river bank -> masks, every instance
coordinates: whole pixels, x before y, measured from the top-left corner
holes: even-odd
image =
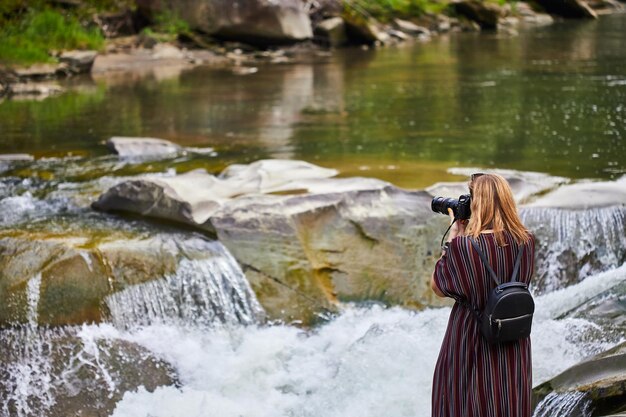
[[[370,48],[409,42],[426,42],[434,37],[451,32],[496,31],[513,37],[521,27],[548,25],[561,18],[594,19],[600,14],[620,12],[625,8],[618,1],[592,1],[574,0],[557,7],[548,2],[523,2],[501,3],[470,0],[438,3],[418,9],[386,8],[375,2],[355,3],[336,0],[298,2],[294,0],[269,5],[260,0],[239,5],[245,12],[232,12],[232,5],[198,1],[181,8],[174,2],[170,4],[143,0],[125,10],[92,15],[87,25],[96,27],[105,37],[98,50],[49,51],[49,58],[34,58],[49,61],[25,66],[5,60],[5,66],[0,68],[0,96],[20,96],[43,97],[61,92],[63,88],[51,80],[87,73],[98,74],[112,72],[143,72],[160,67],[190,67],[200,65],[230,69],[238,75],[255,74],[258,65],[266,63],[279,64],[309,62],[325,55],[329,48],[355,47]],[[77,2],[69,5],[69,14],[80,14],[81,4]],[[100,45],[97,40],[82,42],[87,45]],[[49,10],[49,19],[54,19],[54,12]]]

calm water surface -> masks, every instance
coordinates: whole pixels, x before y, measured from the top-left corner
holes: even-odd
[[[444,36],[427,43],[371,50],[351,49],[337,51],[310,64],[260,66],[258,73],[240,77],[226,70],[196,68],[182,71],[163,67],[146,76],[110,76],[87,80],[69,80],[76,87],[66,94],[41,101],[5,101],[0,104],[0,152],[25,152],[41,156],[72,154],[93,156],[107,153],[101,142],[114,135],[163,137],[188,146],[213,146],[218,156],[171,162],[180,172],[202,165],[215,172],[232,162],[246,162],[262,158],[294,158],[340,169],[343,175],[376,176],[406,187],[420,187],[453,177],[444,172],[450,166],[494,167],[538,171],[575,178],[614,178],[626,174],[626,14],[605,17],[593,22],[568,22],[521,32],[519,36],[474,34]],[[149,166],[145,170],[164,170],[164,166]]]

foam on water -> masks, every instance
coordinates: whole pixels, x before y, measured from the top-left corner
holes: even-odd
[[[429,416],[432,374],[449,315],[449,308],[412,312],[399,308],[384,309],[376,306],[368,308],[351,307],[334,320],[309,332],[288,325],[262,326],[240,326],[205,329],[182,328],[168,325],[155,325],[129,332],[121,332],[119,336],[142,345],[158,356],[173,364],[179,373],[183,387],[162,387],[151,393],[141,390],[126,394],[115,410],[114,417],[168,416],[237,417],[243,415],[259,417],[368,416]],[[561,312],[549,310],[538,314],[533,331],[533,364],[534,384],[541,383],[584,358],[609,347],[616,342],[592,337],[599,327],[583,319],[556,319],[553,315]],[[552,304],[575,296],[579,299],[594,286],[577,285],[549,299],[537,298],[538,312]],[[615,273],[624,280],[624,269]],[[603,286],[600,279],[589,282]],[[91,326],[90,331],[99,332],[99,328]]]
[[[6,375],[0,383],[0,392],[5,392],[8,396],[2,400],[2,414],[6,416],[14,414],[20,417],[33,415],[42,410],[46,410],[55,403],[51,390],[51,363],[47,354],[48,346],[48,341],[40,336],[37,323],[41,281],[41,274],[38,274],[28,281],[26,294],[27,298],[27,315],[28,323],[20,329],[9,334],[9,339],[19,340],[19,344],[14,345],[20,350],[14,353],[18,360],[7,362],[4,374]],[[4,347],[11,346],[11,343],[3,343]]]
[[[622,265],[626,257],[626,206],[613,206],[586,210],[574,210],[534,207],[520,209],[520,215],[524,223],[538,238],[535,287],[544,292],[553,291],[573,283],[579,282],[591,275]]]
[[[589,400],[585,398],[585,394],[580,392],[574,391],[575,392],[559,393],[552,392],[542,400],[537,406],[533,415],[533,417],[569,417],[573,416],[584,417],[591,417],[591,404]]]
[[[220,243],[213,242],[209,248],[215,251],[215,256],[205,259],[185,259],[181,260],[175,273],[164,278],[133,286],[107,297],[106,302],[110,310],[112,322],[121,329],[160,323],[182,326],[194,324],[208,326],[216,323],[245,324],[256,323],[264,313],[242,271],[236,262]]]

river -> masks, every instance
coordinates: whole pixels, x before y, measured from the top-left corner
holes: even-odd
[[[202,167],[216,173],[228,165],[266,158],[300,159],[339,170],[341,176],[373,176],[406,188],[422,188],[437,182],[465,179],[448,171],[452,167],[504,168],[576,179],[614,180],[626,174],[626,13],[588,22],[567,22],[520,32],[518,36],[495,34],[462,34],[441,36],[429,42],[375,49],[345,49],[314,58],[313,63],[261,65],[255,74],[241,76],[221,68],[159,68],[142,75],[116,74],[63,81],[69,92],[39,101],[5,101],[0,103],[0,153],[23,152],[36,156],[36,161],[0,165],[0,237],[75,241],[91,271],[90,247],[140,239],[161,239],[186,255],[163,280],[137,284],[105,298],[109,315],[102,323],[54,327],[39,326],[50,300],[43,298],[47,278],[36,272],[29,277],[21,302],[26,320],[20,326],[0,331],[0,343],[6,348],[0,370],[1,416],[63,415],[57,398],[92,398],[81,393],[86,388],[124,396],[113,412],[114,417],[171,416],[330,417],[430,416],[430,388],[433,370],[450,309],[446,307],[417,310],[347,302],[337,315],[327,316],[310,330],[293,323],[261,323],[262,310],[237,263],[223,246],[193,231],[90,211],[89,204],[102,192],[125,178],[146,173],[168,176]],[[575,283],[556,280],[538,299],[533,332],[533,377],[535,386],[568,367],[623,340],[623,328],[566,313],[626,280],[626,268],[613,263]],[[124,389],[124,372],[107,364],[113,344],[128,341],[172,366],[177,383],[149,392],[143,388]],[[102,142],[114,135],[162,137],[196,150],[170,160],[122,161],[109,155]],[[33,242],[33,255],[23,270],[31,270],[46,250]],[[624,229],[623,208],[611,216]],[[625,249],[617,233],[615,253]],[[211,253],[209,259],[187,254],[198,252]]]

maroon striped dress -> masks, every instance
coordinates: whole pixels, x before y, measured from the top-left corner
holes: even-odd
[[[452,309],[435,370],[432,393],[432,417],[531,417],[531,399],[532,379],[530,338],[511,343],[490,345],[480,333],[476,318],[468,308],[456,302]],[[453,239],[446,254],[436,264],[434,275],[435,284],[443,294],[456,300],[468,301],[482,311],[490,291],[495,285],[470,242],[469,238],[461,236]],[[499,278],[505,281],[510,279],[518,247],[509,233],[505,232],[506,246],[498,246],[493,234],[481,234],[477,240],[481,249]],[[534,239],[530,240],[522,257],[518,280],[529,283],[534,270]]]

